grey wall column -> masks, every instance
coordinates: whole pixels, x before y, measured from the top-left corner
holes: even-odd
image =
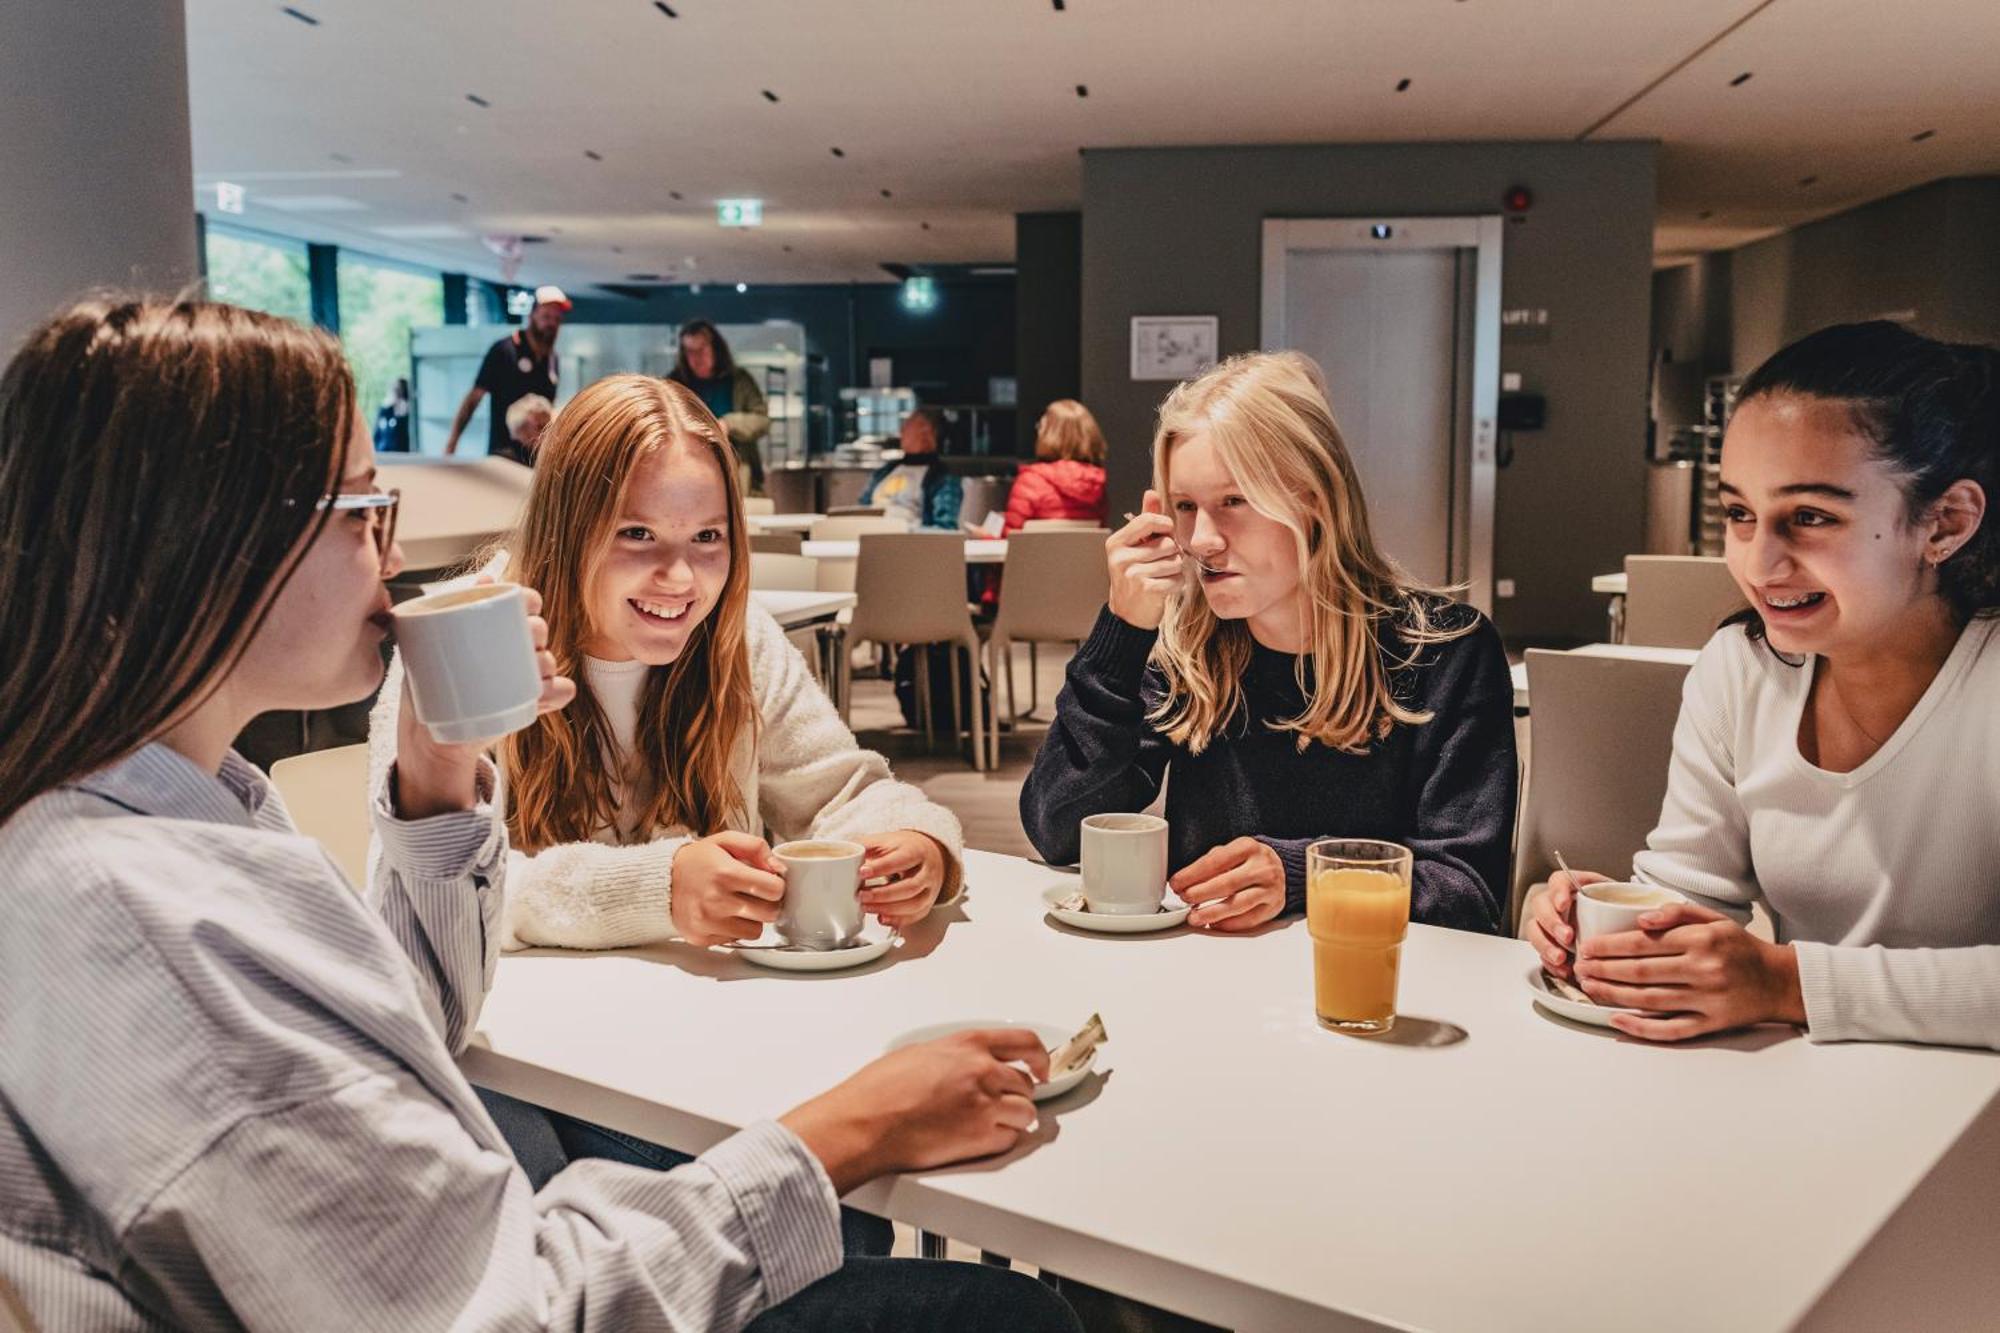
[[[0,178],[0,358],[53,309],[95,288],[115,287],[173,294],[198,276],[183,0],[62,0],[58,3],[9,3],[0,53]]]
[[[1082,258],[1082,214],[1073,211],[1016,215],[1016,298],[1017,454],[1031,455],[1036,424],[1047,405],[1056,399],[1080,397],[1081,377]]]
[[[462,325],[468,323],[468,279],[464,273],[446,272],[442,274],[443,311],[444,323],[448,325]]]

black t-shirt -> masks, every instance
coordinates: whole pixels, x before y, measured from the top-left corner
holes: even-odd
[[[554,404],[559,366],[557,354],[553,348],[546,359],[537,358],[524,332],[518,331],[498,341],[489,349],[474,384],[489,394],[489,454],[513,458],[522,452],[513,444],[506,425],[506,410],[519,399],[530,394],[539,394]]]

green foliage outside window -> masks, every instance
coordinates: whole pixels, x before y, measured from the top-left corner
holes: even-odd
[[[441,278],[376,264],[342,251],[337,265],[341,334],[355,377],[359,402],[368,420],[387,398],[396,379],[411,376],[410,329],[443,324],[443,292]]]
[[[208,298],[311,324],[310,287],[305,249],[222,232],[211,227],[206,234],[207,292]]]

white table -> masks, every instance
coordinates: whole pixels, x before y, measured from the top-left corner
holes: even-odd
[[[1622,643],[1601,643],[1584,645],[1569,651],[1580,655],[1664,662],[1691,667],[1699,653],[1699,649],[1630,645]],[[1526,662],[1522,661],[1510,666],[1516,710],[1528,710],[1531,706]]]
[[[964,902],[914,930],[899,954],[852,973],[799,977],[677,944],[610,954],[540,952],[505,957],[464,1067],[473,1081],[692,1152],[833,1085],[909,1027],[943,1019],[1041,1019],[1067,1027],[1101,1011],[1111,1039],[1086,1085],[1047,1106],[1029,1145],[995,1162],[871,1183],[853,1201],[920,1227],[1237,1329],[1648,1330],[1908,1327],[1978,1327],[2000,1299],[1993,1198],[2000,1197],[2000,1055],[1885,1045],[1816,1046],[1781,1028],[1666,1049],[1567,1024],[1529,1005],[1523,980],[1533,956],[1518,942],[1416,926],[1405,949],[1401,1023],[1391,1039],[1359,1040],[1322,1032],[1311,1015],[1310,940],[1297,920],[1250,938],[1087,936],[1047,924],[1037,894],[1067,875],[1017,859],[969,852]]]
[[[801,554],[819,560],[857,560],[859,552],[859,539],[809,540],[803,542]],[[965,542],[967,564],[1004,564],[1008,543],[1003,539],[990,539],[968,538]]]
[[[807,513],[745,514],[746,523],[752,532],[790,532],[807,533],[823,515]]]
[[[837,620],[839,613],[854,606],[858,598],[851,592],[751,589],[751,601],[772,614],[782,628],[788,631],[817,626],[817,662],[820,680],[837,708],[841,705],[842,673],[838,670],[839,654],[846,651],[845,629]]]

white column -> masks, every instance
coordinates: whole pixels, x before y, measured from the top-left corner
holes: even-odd
[[[0,362],[32,326],[58,306],[98,287],[175,293],[198,276],[192,171],[184,0],[8,0],[0,27],[0,206]]]

